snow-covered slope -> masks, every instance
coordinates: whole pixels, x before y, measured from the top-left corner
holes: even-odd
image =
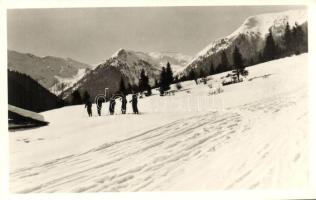
[[[90,65],[86,64],[76,61],[70,58],[62,58],[50,56],[41,57],[26,53],[26,54],[15,51],[8,50],[8,69],[16,71],[29,75],[47,89],[54,93],[58,95],[62,90],[66,89],[71,86],[87,72],[90,70]]]
[[[12,192],[90,192],[113,191],[160,191],[254,189],[301,189],[306,187],[309,182],[308,159],[308,103],[307,54],[272,61],[253,66],[249,69],[249,76],[242,83],[224,86],[224,92],[216,95],[209,95],[210,89],[208,85],[216,85],[226,73],[214,75],[207,85],[197,85],[192,81],[183,82],[181,91],[176,92],[174,96],[163,96],[156,95],[139,99],[140,116],[131,114],[131,105],[127,104],[127,115],[120,115],[120,100],[116,105],[116,114],[111,116],[107,112],[108,104],[103,105],[101,118],[97,116],[95,104],[93,107],[93,117],[89,118],[83,106],[70,106],[41,113],[51,123],[47,127],[19,132],[19,134],[10,134],[10,188]]]
[[[256,60],[258,56],[258,52],[262,50],[264,46],[264,40],[270,28],[277,43],[281,44],[280,36],[284,33],[285,28],[287,21],[291,27],[296,24],[301,25],[307,22],[307,10],[302,10],[291,10],[282,12],[262,14],[248,17],[240,27],[231,34],[223,38],[218,39],[212,42],[208,45],[195,56],[188,65],[182,74],[186,74],[193,68],[207,68],[204,70],[209,71],[210,63],[211,60],[216,68],[221,61],[221,57],[220,52],[225,51],[228,58],[229,63],[232,64],[232,59],[231,55],[234,47],[236,44],[238,46],[242,54],[245,61],[244,62],[248,63],[250,59]]]
[[[74,76],[66,78],[57,75],[53,77],[56,77],[57,83],[50,88],[50,91],[57,95],[61,94],[61,93],[69,88],[70,88],[87,74],[93,69],[87,68],[83,69],[78,69],[77,74],[74,75]]]

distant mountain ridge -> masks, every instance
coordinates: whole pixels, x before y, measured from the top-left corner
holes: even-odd
[[[131,86],[138,86],[141,70],[144,69],[149,79],[150,84],[153,86],[155,82],[159,78],[162,67],[165,67],[168,61],[175,72],[178,70],[183,70],[187,64],[192,58],[189,56],[178,53],[165,53],[153,52],[149,53],[138,51],[124,49],[120,49],[104,62],[100,64],[88,73],[70,88],[65,91],[63,98],[69,99],[71,93],[78,89],[82,91],[88,91],[92,98],[99,94],[104,94],[105,88],[108,88],[108,94],[112,94],[118,90],[121,78],[123,78],[126,87]]]
[[[62,58],[51,56],[40,57],[29,53],[22,53],[12,50],[8,50],[8,69],[20,72],[28,75],[38,82],[47,89],[56,94],[60,93],[62,89],[65,89],[72,86],[72,84],[82,77],[86,72],[90,70],[91,66],[87,64],[82,63],[70,58]],[[61,83],[65,84],[62,86],[65,88],[61,88]]]

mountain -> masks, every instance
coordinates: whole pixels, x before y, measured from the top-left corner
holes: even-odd
[[[172,69],[174,73],[178,73],[178,72],[183,70],[186,66],[192,59],[193,57],[176,52],[149,52],[151,53],[147,53],[152,59],[155,62],[159,64],[159,66],[165,66],[168,61],[171,65]]]
[[[227,55],[228,63],[231,67],[233,62],[232,59],[232,53],[236,45],[237,45],[245,61],[245,64],[258,61],[259,53],[263,50],[264,46],[265,38],[270,28],[277,44],[281,47],[284,45],[281,37],[284,33],[285,28],[287,21],[292,28],[297,23],[298,25],[302,25],[307,35],[307,10],[291,10],[282,12],[262,14],[248,17],[240,27],[231,34],[223,38],[218,39],[212,42],[196,55],[181,74],[186,76],[191,69],[198,69],[197,74],[202,68],[205,72],[210,70],[211,63],[213,63],[215,70],[222,71],[225,69],[218,69],[218,67],[221,63],[221,55],[224,51]]]
[[[171,65],[173,72],[176,73],[184,69],[189,62],[193,57],[179,53],[173,52],[148,52],[150,53],[145,52],[122,49],[119,49],[112,57],[112,59],[121,61],[128,64],[128,68],[120,67],[122,65],[118,65],[118,69],[129,79],[129,83],[133,85],[137,85],[141,70],[144,69],[149,77],[151,84],[154,84],[154,79],[159,78],[159,75],[162,68],[166,66],[168,61]]]
[[[122,49],[120,49],[103,63],[100,64],[88,73],[70,88],[64,92],[63,98],[69,99],[71,93],[77,89],[84,91],[88,91],[92,98],[99,94],[104,94],[105,88],[109,88],[108,93],[109,94],[116,92],[119,88],[120,79],[123,78],[126,86],[130,85],[133,86],[138,85],[141,71],[143,68],[149,78],[150,85],[154,85],[156,79],[159,79],[161,69],[168,61],[171,65],[172,69],[176,72],[183,69],[192,58],[189,56],[178,53],[164,53],[154,52],[148,53],[137,51]]]
[[[8,70],[8,103],[11,105],[16,106],[20,108],[25,109],[36,112],[40,112],[56,108],[62,107],[65,103],[41,85],[36,81],[29,76],[25,74],[19,72]]]
[[[57,57],[49,56],[42,57],[36,56],[32,54],[26,53],[21,53],[16,51],[8,50],[8,69],[20,72],[28,75],[38,82],[47,89],[56,94],[59,94],[62,90],[72,86],[74,82],[78,80],[83,77],[83,75],[89,71],[91,66],[74,60],[70,58],[65,58],[67,59]]]

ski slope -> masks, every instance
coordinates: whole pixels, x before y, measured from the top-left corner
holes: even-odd
[[[95,105],[93,105],[93,117],[88,119],[84,106],[71,106],[42,113],[46,120],[50,122],[49,126],[14,133],[10,133],[10,188],[12,192],[20,193],[41,192],[88,192],[121,191],[172,191],[205,190],[264,189],[300,189],[306,187],[308,183],[308,93],[307,66],[308,54],[303,54],[256,65],[249,68],[249,75],[244,82],[223,87],[224,93],[209,95],[210,88],[205,84],[196,85],[192,80],[182,83],[183,88],[172,96],[160,97],[155,90],[153,96],[139,99],[139,108],[141,115],[130,114],[132,105],[128,104],[127,116],[119,114],[120,102],[116,106],[117,115],[109,116],[107,112],[108,104],[103,105],[103,117],[97,117]],[[208,84],[216,85],[226,73],[214,75]]]

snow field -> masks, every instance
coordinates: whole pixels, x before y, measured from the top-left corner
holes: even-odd
[[[111,191],[159,191],[255,189],[273,189],[304,188],[308,183],[308,142],[307,119],[308,113],[307,102],[308,98],[307,67],[308,53],[264,63],[248,68],[250,75],[242,83],[224,86],[224,93],[210,95],[208,85],[197,85],[192,81],[182,82],[183,89],[172,96],[160,97],[155,90],[153,96],[139,99],[139,108],[141,115],[130,114],[109,116],[104,111],[108,109],[108,104],[103,105],[103,116],[97,117],[94,105],[92,118],[88,118],[83,106],[71,106],[42,113],[50,125],[45,127],[10,134],[10,187],[12,192],[24,193],[33,192],[88,192]],[[226,73],[212,76],[214,82],[219,82]],[[121,104],[117,101],[116,110],[118,114]],[[131,113],[131,107],[129,103],[127,113]]]

